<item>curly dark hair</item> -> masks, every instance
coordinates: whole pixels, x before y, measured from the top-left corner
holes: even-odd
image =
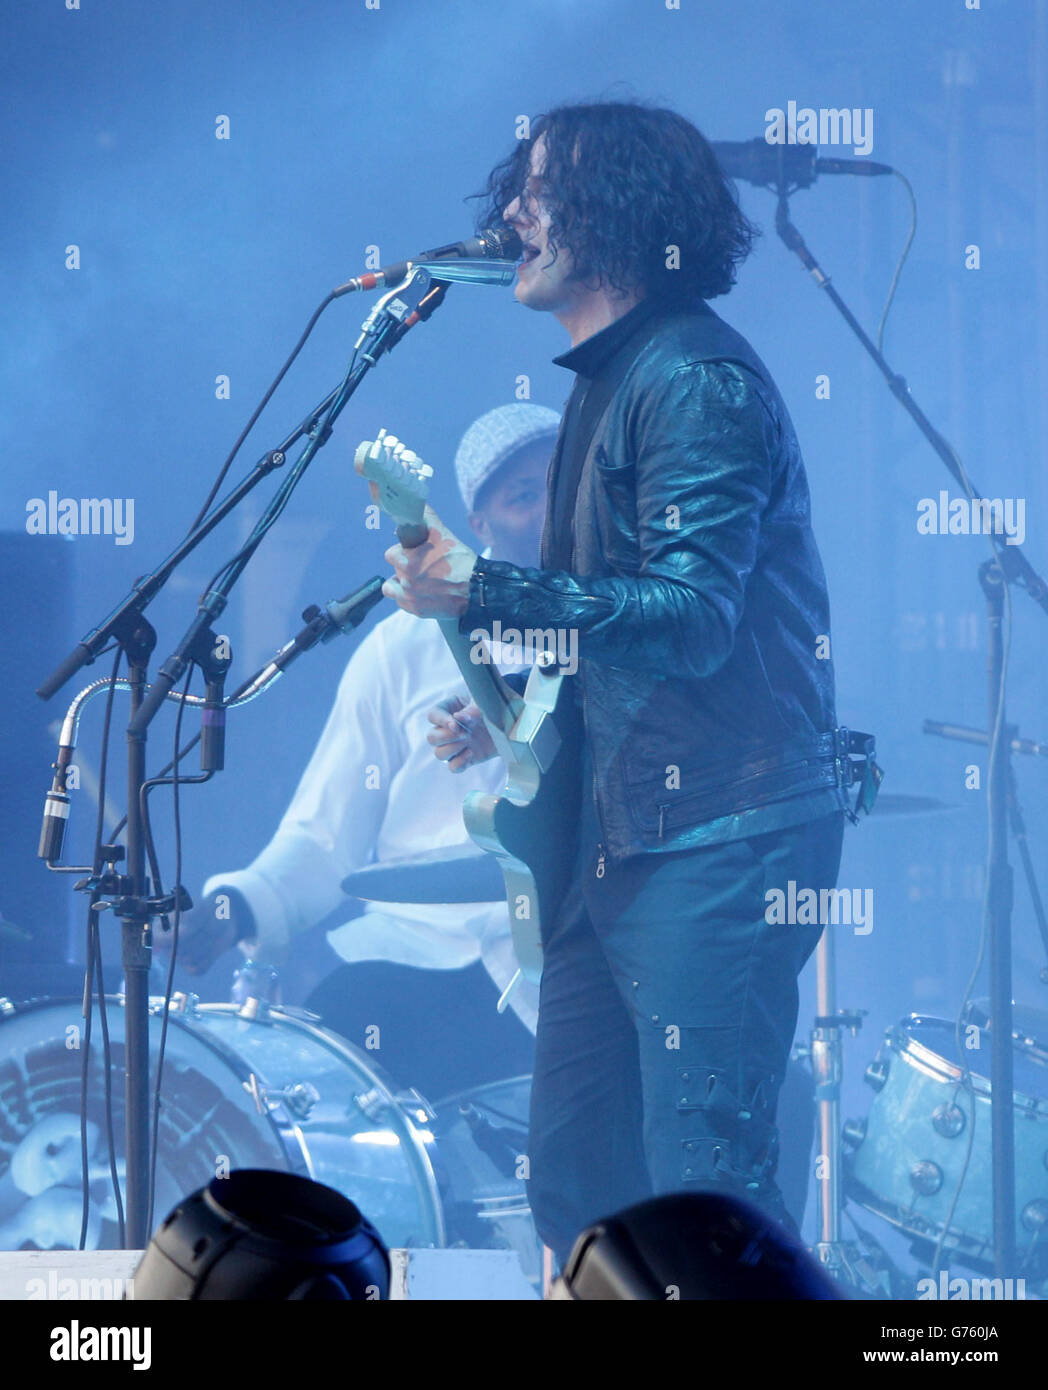
[[[531,150],[539,136],[545,136],[544,200],[551,214],[550,247],[569,249],[578,274],[585,280],[624,293],[642,287],[648,294],[674,289],[707,299],[726,294],[735,282],[737,266],[746,258],[759,231],[740,210],[734,186],[725,178],[707,140],[691,123],[672,110],[628,102],[596,102],[555,108],[531,122],[531,132],[488,176],[477,227],[504,226],[503,209],[525,191]],[[679,268],[668,268],[669,247],[679,247]]]

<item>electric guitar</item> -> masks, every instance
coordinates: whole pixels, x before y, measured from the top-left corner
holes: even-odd
[[[578,723],[568,677],[550,653],[536,659],[522,697],[502,678],[486,645],[460,633],[457,619],[436,620],[473,699],[481,711],[508,776],[499,795],[471,791],[465,799],[462,816],[471,839],[498,860],[504,877],[519,975],[537,984],[541,973],[543,924],[550,921],[566,892],[574,860],[574,832],[578,822],[579,788],[574,756]],[[432,468],[383,429],[376,440],[361,443],[355,455],[356,470],[377,486],[379,504],[396,524],[399,542],[408,550],[424,542],[429,534],[424,514]],[[503,1007],[512,983],[499,1003]]]

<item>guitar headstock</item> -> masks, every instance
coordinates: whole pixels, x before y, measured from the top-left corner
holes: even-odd
[[[403,443],[382,429],[374,441],[363,441],[356,450],[354,463],[357,472],[377,486],[379,504],[398,526],[418,526],[423,523],[424,509],[427,501],[429,480],[433,475],[433,469]]]

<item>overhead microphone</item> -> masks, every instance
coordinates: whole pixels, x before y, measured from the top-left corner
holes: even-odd
[[[411,258],[367,272],[340,285],[332,293],[337,297],[354,291],[368,291],[388,285],[400,284],[414,264],[439,260],[486,261],[518,261],[522,254],[522,246],[519,236],[512,228],[485,228],[476,237],[424,251]],[[474,281],[481,277],[473,276]]]
[[[863,159],[851,158],[821,158],[816,145],[802,143],[793,145],[771,144],[761,136],[749,141],[725,141],[711,142],[711,147],[725,176],[757,185],[777,187],[790,184],[795,188],[809,187],[821,174],[870,176],[885,175],[895,172],[892,166]]]

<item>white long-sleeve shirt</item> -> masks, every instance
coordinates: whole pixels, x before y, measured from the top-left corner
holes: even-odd
[[[450,694],[470,697],[436,623],[398,612],[378,624],[359,645],[344,671],[328,721],[274,837],[247,869],[212,876],[203,886],[206,894],[231,885],[247,899],[257,927],[258,958],[279,957],[293,938],[335,910],[345,899],[340,883],[347,874],[370,863],[404,860],[433,849],[460,845],[472,848],[462,821],[462,803],[469,790],[497,791],[504,781],[504,765],[496,758],[455,775],[436,759],[425,737],[432,729],[425,712]],[[333,948],[345,961],[382,960],[428,968],[457,968],[481,959],[500,994],[516,971],[506,902],[496,904],[436,905],[367,903],[362,914],[326,934]],[[537,989],[522,980],[509,997],[516,1014],[534,1032],[537,1015]]]

